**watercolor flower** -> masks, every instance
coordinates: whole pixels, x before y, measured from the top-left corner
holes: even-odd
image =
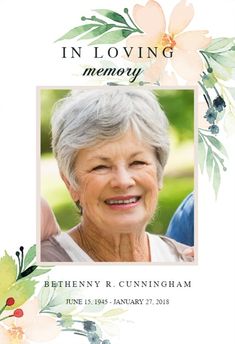
[[[14,316],[9,315],[13,312],[4,312],[6,319],[1,321],[0,328],[0,343],[9,344],[28,344],[32,341],[39,342],[47,342],[54,338],[58,335],[60,331],[57,325],[56,320],[51,317],[44,315],[39,314],[39,306],[38,301],[36,298],[26,302],[18,311]]]
[[[139,5],[135,5],[133,9],[133,17],[137,26],[145,33],[137,35],[133,35],[127,38],[127,47],[142,47],[145,52],[142,58],[143,62],[150,61],[150,66],[146,69],[144,77],[146,81],[154,82],[159,81],[163,76],[169,85],[170,79],[175,80],[175,76],[168,74],[166,78],[163,73],[169,60],[175,72],[182,78],[192,83],[196,82],[199,78],[203,68],[203,62],[197,50],[207,47],[211,40],[207,35],[208,31],[203,30],[183,32],[193,18],[194,12],[192,4],[186,6],[186,0],[181,0],[174,8],[169,19],[168,30],[166,32],[166,21],[165,16],[161,7],[155,0],[149,0],[145,6]],[[149,58],[147,47],[153,48],[158,47],[158,53],[157,58],[153,57]],[[170,47],[173,51],[172,58],[165,58],[162,53],[165,47]],[[137,61],[138,48],[137,53],[130,58],[134,61]]]

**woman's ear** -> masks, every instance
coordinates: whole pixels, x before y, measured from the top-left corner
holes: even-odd
[[[74,188],[69,181],[65,176],[64,174],[60,172],[61,177],[65,184],[74,202],[80,201],[79,200],[79,191],[75,189]]]

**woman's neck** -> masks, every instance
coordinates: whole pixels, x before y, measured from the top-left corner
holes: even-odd
[[[148,238],[147,234],[143,231],[136,233],[123,233],[107,234],[107,232],[102,232],[93,226],[86,226],[84,230],[84,225],[80,225],[69,232],[69,234],[72,238],[94,261],[113,262],[146,262],[150,261],[150,252]]]

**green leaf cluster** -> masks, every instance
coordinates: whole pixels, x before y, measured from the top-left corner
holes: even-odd
[[[33,278],[41,275],[49,271],[51,269],[39,269],[35,264],[36,249],[36,245],[33,245],[27,252],[24,259],[22,254],[21,262],[19,259],[19,266],[17,269],[17,265],[14,259],[5,251],[4,255],[0,260],[0,310],[11,310],[17,308],[23,304],[33,295],[35,291],[35,287],[37,283]],[[14,305],[5,307],[7,298],[14,298]]]
[[[226,149],[223,145],[218,139],[213,136],[205,134],[201,131],[199,131],[198,144],[199,162],[199,166],[202,173],[203,173],[205,168],[210,181],[212,180],[213,187],[216,197],[217,197],[221,181],[221,167],[225,171],[226,169],[224,165],[224,158],[228,157]]]
[[[213,71],[214,77],[224,80],[228,80],[234,77],[235,67],[235,38],[227,38],[221,37],[223,38],[219,38],[213,39],[209,46],[201,53],[205,54],[207,59]]]
[[[107,9],[97,9],[94,11],[107,19],[104,20],[93,16],[90,18],[82,17],[81,19],[84,21],[88,21],[93,23],[80,25],[70,30],[56,41],[57,42],[62,40],[73,39],[76,37],[80,40],[85,40],[89,39],[98,38],[94,40],[88,45],[110,44],[114,44],[119,42],[126,38],[130,35],[135,32],[142,32],[134,23],[128,13],[129,20],[131,21],[132,27],[124,17],[124,16],[114,11]],[[108,18],[109,22],[111,19],[111,23],[106,21]]]
[[[40,301],[41,310],[45,313],[50,312],[57,314],[58,313],[69,314],[75,310],[76,309],[76,305],[65,304],[64,300],[67,299],[72,298],[76,299],[78,296],[78,292],[77,290],[73,290],[66,288],[50,287],[52,286],[46,287],[43,286],[40,291],[38,297]]]

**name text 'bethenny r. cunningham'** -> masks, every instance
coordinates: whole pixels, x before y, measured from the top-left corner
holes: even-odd
[[[44,283],[44,287],[49,287],[56,288],[54,287],[63,288],[100,288],[98,287],[107,288],[111,288],[115,287],[120,288],[174,288],[191,288],[191,280],[162,280],[163,281],[157,280],[127,280],[113,281],[105,280],[107,281],[93,280],[85,280],[81,281],[71,280],[54,280],[48,281],[47,279]]]

